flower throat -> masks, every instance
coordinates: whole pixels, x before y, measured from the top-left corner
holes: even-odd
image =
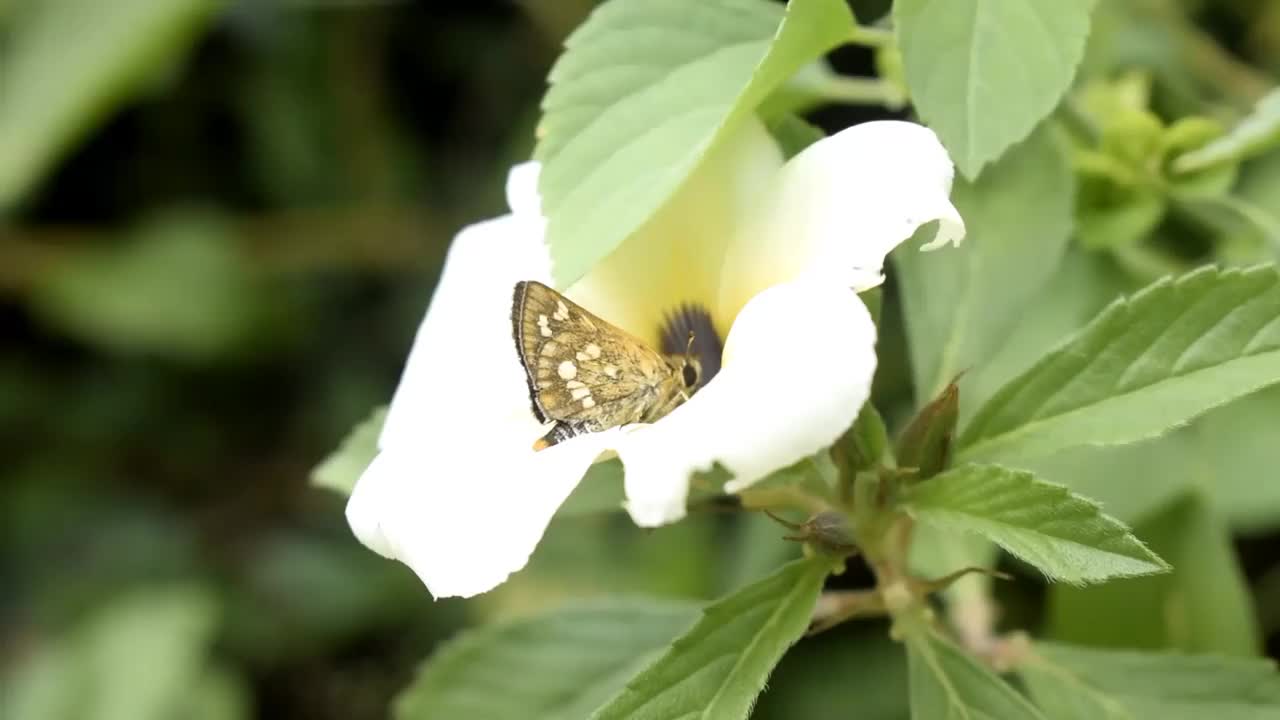
[[[700,306],[692,304],[684,304],[667,314],[660,331],[660,350],[664,355],[677,356],[688,354],[700,364],[700,371],[695,390],[705,386],[718,372],[721,367],[723,344],[715,329],[709,312]],[[690,346],[689,336],[693,338]]]

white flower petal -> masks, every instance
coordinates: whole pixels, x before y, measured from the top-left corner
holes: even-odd
[[[469,597],[492,589],[525,565],[554,514],[617,431],[581,436],[535,453],[528,444],[521,450],[503,442],[512,438],[492,435],[482,430],[433,448],[395,448],[382,451],[362,477],[347,507],[348,521],[359,540],[380,554],[406,563],[422,580],[434,597]]]
[[[946,242],[958,243],[964,234],[964,223],[949,200],[954,167],[934,132],[918,124],[896,121],[879,121],[857,125],[815,143],[785,164],[771,202],[766,204],[748,232],[737,237],[727,259],[721,295],[721,307],[738,308],[760,289],[806,275],[819,276],[860,290],[879,283],[885,256],[927,222],[941,220],[937,237],[925,247],[935,247]]]
[[[379,440],[380,454],[357,482],[347,507],[348,521],[358,538],[376,552],[409,563],[437,597],[474,594],[489,589],[524,564],[552,515],[596,457],[609,434],[578,439],[535,454],[531,445],[544,431],[531,412],[526,381],[511,334],[510,313],[515,282],[522,280],[551,280],[540,215],[528,213],[529,177],[536,181],[536,166],[515,168],[509,187],[514,214],[470,226],[455,238],[427,313],[419,329]]]
[[[638,525],[654,527],[683,517],[691,472],[710,470],[717,461],[735,476],[726,489],[735,492],[831,444],[853,421],[868,396],[876,364],[874,324],[860,299],[849,288],[826,282],[795,282],[775,286],[754,297],[737,317],[727,339],[724,368],[705,388],[656,424],[633,428],[621,436],[617,449],[624,465],[627,508]]]
[[[540,163],[532,160],[512,167],[508,174],[506,189],[506,196],[509,207],[514,215],[521,217],[542,218],[541,199],[538,189],[538,183],[540,172]]]
[[[381,449],[396,446],[414,447],[443,442],[463,428],[481,429],[487,422],[514,417],[525,419],[534,439],[539,426],[530,413],[526,381],[511,335],[510,315],[514,286],[519,280],[549,281],[549,259],[539,231],[522,218],[506,216],[467,227],[453,241],[439,282],[413,344],[399,385],[393,398],[379,442]]]

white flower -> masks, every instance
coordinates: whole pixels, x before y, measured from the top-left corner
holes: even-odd
[[[552,281],[533,163],[515,167],[508,180],[509,215],[470,226],[454,240],[437,290],[417,336],[379,441],[380,453],[356,484],[346,512],[356,536],[375,551],[410,565],[436,597],[469,596],[489,590],[525,564],[553,515],[594,461],[615,452],[625,467],[626,508],[639,526],[656,526],[684,516],[690,474],[718,463],[734,475],[726,490],[735,492],[829,445],[851,424],[868,397],[876,362],[874,324],[855,291],[880,283],[885,255],[929,221],[941,220],[933,246],[963,238],[963,222],[948,199],[953,166],[935,135],[923,126],[902,122],[865,123],[821,140],[784,164],[778,146],[754,120],[717,149],[659,213],[565,293],[585,308],[658,347],[665,317],[682,305],[700,308],[724,341],[721,369],[707,385],[657,423],[580,435],[535,453],[532,443],[546,432],[531,413],[528,389],[512,338],[510,314],[514,283],[520,280]]]

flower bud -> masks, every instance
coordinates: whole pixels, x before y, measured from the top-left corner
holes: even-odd
[[[914,478],[921,480],[934,476],[947,468],[951,460],[953,443],[958,417],[959,393],[957,379],[950,383],[934,400],[920,410],[903,431],[897,445],[897,458],[900,468],[916,468]]]

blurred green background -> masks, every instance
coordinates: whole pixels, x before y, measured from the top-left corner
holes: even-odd
[[[0,717],[27,720],[75,718],[376,718],[434,647],[461,627],[606,592],[709,599],[795,554],[768,522],[710,514],[655,532],[640,532],[619,515],[557,520],[529,569],[496,592],[472,601],[433,601],[408,570],[362,549],[345,528],[342,497],[308,486],[309,472],[372,407],[387,402],[452,235],[464,224],[502,212],[506,168],[530,153],[544,78],[565,36],[591,8],[590,0],[439,2],[335,0],[0,0],[0,591]],[[1090,54],[1089,77],[1106,79],[1136,67],[1151,74],[1161,115],[1230,113],[1280,72],[1280,1],[1167,2],[1101,0],[1115,18]],[[1234,539],[1239,566],[1271,654],[1280,654],[1280,512],[1260,510]],[[826,638],[787,659],[758,714],[765,717],[793,685],[801,695],[814,667],[854,666],[880,645],[845,643],[828,655]],[[1044,589],[1024,573],[1002,591],[1011,624],[1039,628],[1046,618]],[[1274,153],[1243,169],[1255,204],[1273,210],[1280,206],[1280,157]],[[887,338],[878,398],[902,405],[911,396],[900,338]],[[887,114],[877,109],[823,108],[809,117],[829,130]],[[869,51],[845,48],[833,60],[841,71],[868,74],[874,65]],[[877,19],[888,2],[856,2],[859,18]]]

